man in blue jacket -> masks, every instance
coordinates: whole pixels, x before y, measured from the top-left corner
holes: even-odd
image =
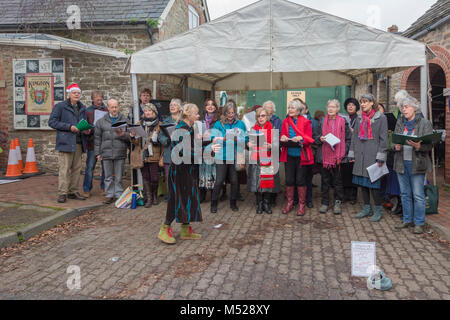
[[[79,192],[79,184],[80,172],[82,164],[81,160],[82,154],[86,149],[86,135],[90,133],[90,129],[80,132],[76,127],[80,120],[86,119],[86,106],[80,102],[81,94],[81,90],[77,84],[71,84],[67,89],[68,99],[55,105],[49,119],[49,126],[57,130],[56,139],[56,145],[55,149],[58,151],[59,163],[58,190],[58,197],[57,202],[64,203],[67,199],[86,200]]]

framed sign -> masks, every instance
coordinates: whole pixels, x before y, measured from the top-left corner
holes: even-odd
[[[48,125],[49,117],[54,105],[65,100],[65,86],[64,59],[14,59],[13,64],[14,90],[14,129],[25,129],[52,130]]]
[[[302,100],[304,102],[306,102],[306,91],[287,91],[287,98],[286,103],[287,101],[286,110],[287,111],[288,108],[289,102],[296,98],[298,98]],[[285,112],[287,113],[289,112]]]

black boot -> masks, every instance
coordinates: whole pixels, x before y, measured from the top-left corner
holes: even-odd
[[[257,192],[256,195],[256,207],[257,205],[256,212],[258,214],[262,214],[263,212],[263,198],[261,193]]]
[[[268,214],[272,214],[272,211],[270,207],[270,203],[271,193],[263,193],[263,210]]]
[[[217,207],[218,201],[216,200],[211,200],[211,205],[210,212],[213,213],[217,213]]]
[[[159,205],[160,201],[159,202],[158,191],[158,185],[159,184],[156,183],[152,184],[152,195],[153,205]]]
[[[222,193],[220,197],[220,201],[228,200],[227,199],[227,194],[226,194],[227,192],[226,185],[223,185],[222,189]]]
[[[233,212],[235,212],[239,210],[236,204],[236,200],[230,200],[230,208],[231,208]]]

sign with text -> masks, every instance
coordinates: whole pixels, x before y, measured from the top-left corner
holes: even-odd
[[[25,111],[27,115],[50,115],[53,107],[53,95],[52,93],[54,88],[53,81],[53,76],[50,74],[25,74],[25,94],[26,98],[25,105]]]
[[[359,277],[369,277],[376,269],[376,244],[373,242],[363,242],[351,241],[351,260],[352,276]]]
[[[288,109],[289,102],[297,98],[301,99],[304,102],[306,102],[306,91],[287,91],[287,107]]]

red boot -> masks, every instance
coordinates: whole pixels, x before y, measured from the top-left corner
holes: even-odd
[[[286,191],[286,195],[287,201],[286,207],[282,210],[283,215],[289,213],[294,207],[294,203],[293,205],[294,199],[294,195],[295,187],[293,186],[287,186],[285,187]]]
[[[298,216],[302,216],[305,215],[306,211],[305,212],[306,198],[307,187],[305,186],[298,186],[297,189],[299,202],[299,206],[297,214]]]

